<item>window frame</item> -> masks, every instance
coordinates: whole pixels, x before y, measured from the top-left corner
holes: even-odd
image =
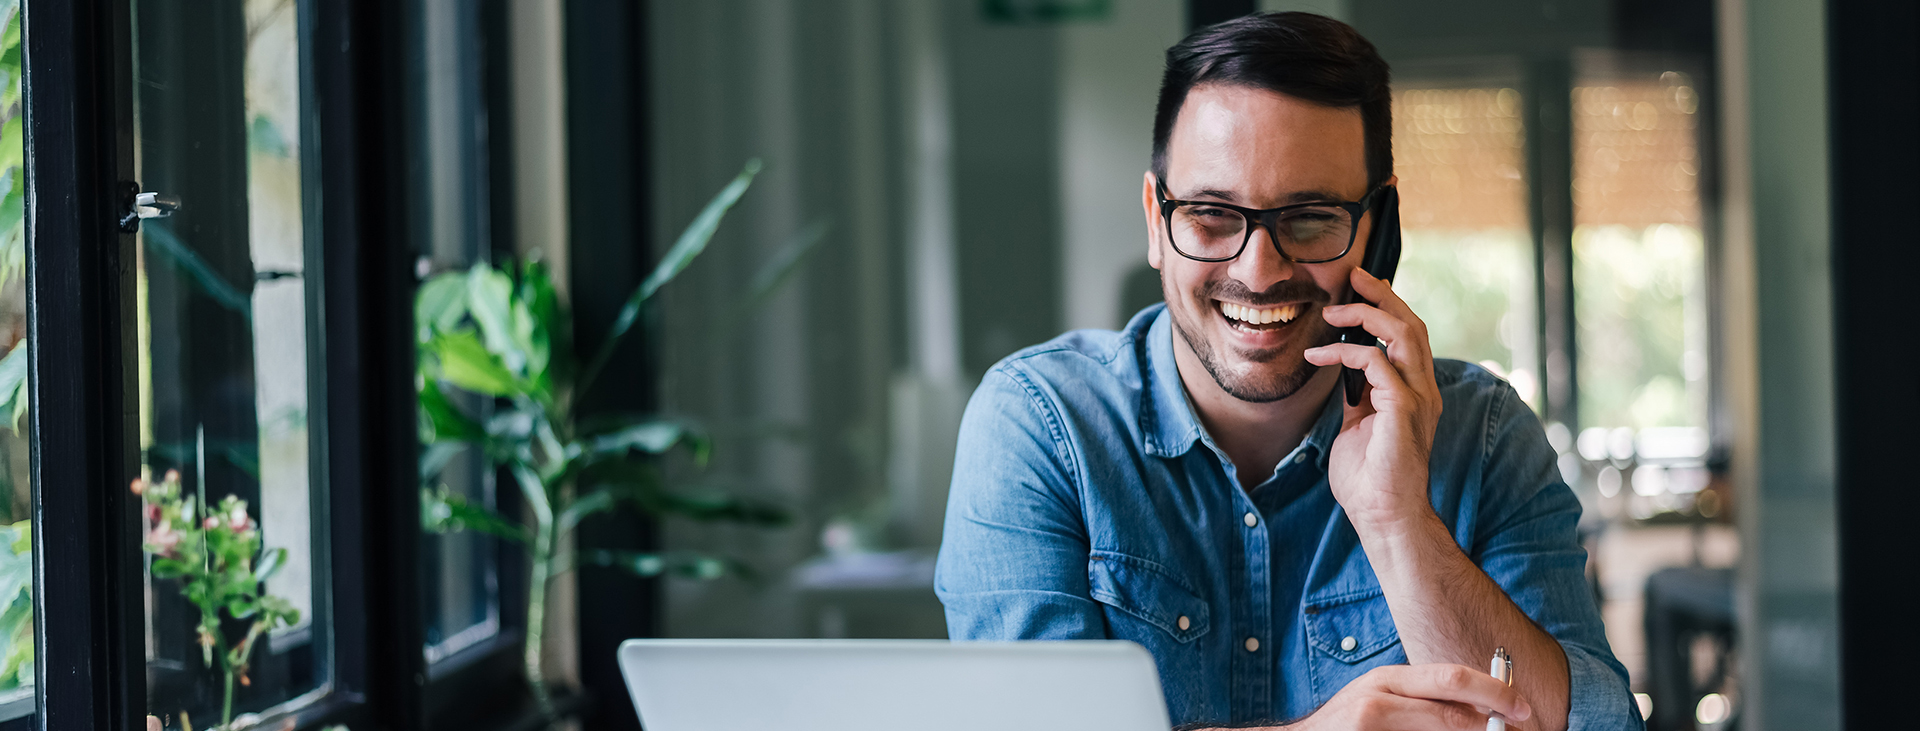
[[[0,729],[122,729],[143,727],[147,699],[138,502],[125,487],[138,470],[137,423],[127,418],[137,397],[132,336],[134,237],[117,224],[137,190],[133,181],[131,0],[22,0],[27,203],[27,279],[31,340],[36,641],[36,713],[0,723]],[[331,585],[331,691],[284,716],[302,727],[336,723],[404,729],[424,728],[421,700],[425,669],[417,607],[418,498],[413,490],[367,487],[417,484],[411,321],[390,314],[412,311],[412,259],[403,228],[406,200],[397,150],[405,145],[397,114],[404,91],[389,70],[401,54],[397,6],[370,0],[300,0],[303,90],[317,109],[302,126],[313,152],[306,154],[308,233],[322,264],[309,274],[323,324],[316,338],[327,375],[313,394],[329,416],[316,438],[328,480],[324,505],[316,505],[332,543],[328,556],[316,556],[316,579]]]

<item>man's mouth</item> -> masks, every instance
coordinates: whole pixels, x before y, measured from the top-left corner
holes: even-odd
[[[1258,308],[1224,302],[1216,301],[1217,308],[1233,328],[1244,331],[1255,332],[1279,329],[1294,321],[1306,308],[1307,304],[1302,302],[1289,303],[1265,308]]]

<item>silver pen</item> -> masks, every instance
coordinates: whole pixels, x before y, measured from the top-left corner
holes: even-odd
[[[1496,649],[1492,659],[1490,673],[1494,679],[1505,683],[1510,687],[1513,682],[1513,662],[1502,645]],[[1486,731],[1506,731],[1506,722],[1497,712],[1490,712]]]

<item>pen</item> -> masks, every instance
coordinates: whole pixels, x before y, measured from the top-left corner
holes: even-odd
[[[1510,687],[1513,682],[1513,662],[1502,645],[1495,650],[1491,664],[1490,673],[1494,679],[1505,683]],[[1506,725],[1504,719],[1496,712],[1490,712],[1486,731],[1506,731]]]

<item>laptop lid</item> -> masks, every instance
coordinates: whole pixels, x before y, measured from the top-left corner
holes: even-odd
[[[1139,645],[1122,641],[1025,642],[951,642],[933,640],[632,640],[619,647],[619,662],[643,726],[650,731],[978,731],[983,728],[1004,731],[1166,731],[1170,726],[1152,657]]]

